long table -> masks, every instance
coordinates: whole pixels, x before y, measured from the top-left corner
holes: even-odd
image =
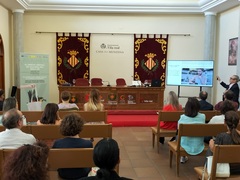
[[[83,104],[87,102],[89,95],[90,90],[95,88],[99,90],[101,95],[101,100],[104,105],[106,110],[157,110],[162,109],[163,105],[164,93],[164,87],[142,87],[120,86],[59,86],[59,102],[61,102],[61,92],[66,91],[70,92],[72,96],[71,101],[78,105],[80,109],[83,109]]]

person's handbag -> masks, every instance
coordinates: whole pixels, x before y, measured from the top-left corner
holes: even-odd
[[[30,100],[31,99],[29,103],[27,103],[28,110],[31,111],[42,111],[42,102],[40,101],[38,101],[38,96],[36,87],[32,89],[30,94],[31,94]]]
[[[230,168],[229,163],[217,163],[216,172],[216,177],[230,177]],[[212,162],[213,156],[208,156],[207,159],[207,163],[206,161],[205,165],[202,175],[202,180],[204,180],[205,170],[207,170],[208,175],[208,179],[210,179],[212,164]]]

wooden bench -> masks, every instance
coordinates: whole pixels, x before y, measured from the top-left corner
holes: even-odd
[[[22,127],[21,130],[27,133],[31,134],[37,139],[42,139],[40,140],[49,139],[56,139],[63,138],[63,137],[60,133],[59,125],[51,125],[45,124],[47,125],[27,125]],[[83,127],[83,129],[79,134],[80,137],[83,138],[112,138],[112,124],[85,124]],[[5,130],[5,128],[4,126],[0,126],[0,132]]]
[[[59,114],[61,118],[68,114],[75,113],[79,114],[82,118],[83,117],[86,122],[102,122],[107,123],[107,111],[74,111],[59,111]],[[43,111],[22,111],[23,114],[26,118],[28,123],[29,122],[37,122],[42,116]]]
[[[158,122],[156,127],[151,127],[152,131],[152,145],[154,149],[155,143],[155,136],[156,138],[157,146],[157,150],[159,154],[159,145],[160,147],[159,138],[162,137],[172,137],[176,136],[176,130],[172,130],[164,129],[160,128],[160,123],[161,121],[168,122],[177,122],[180,118],[181,115],[184,114],[184,111],[164,111],[160,110],[158,113]],[[206,118],[206,121],[208,121],[214,116],[217,114],[217,111],[201,111],[199,112],[205,114]]]
[[[69,148],[67,149],[50,149],[48,157],[48,164],[49,176],[51,180],[55,180],[59,178],[58,176],[57,169],[60,168],[75,168],[90,167],[94,167],[95,165],[93,159],[93,148]],[[15,150],[11,149],[12,150],[1,149],[0,152],[0,169],[2,170],[3,163],[7,156],[13,152]],[[1,176],[0,179],[2,179]]]
[[[179,169],[180,157],[183,156],[190,156],[181,146],[180,144],[182,136],[195,137],[215,136],[220,133],[222,132],[226,132],[227,131],[227,127],[223,124],[181,124],[179,125],[178,136],[178,140],[173,142],[168,142],[169,148],[169,158],[170,167],[172,167],[172,163],[173,155],[174,154],[176,158],[176,173],[178,177],[179,175]],[[204,155],[206,155],[206,152],[208,148],[208,144],[207,144],[202,152],[203,153],[201,153],[195,156]]]
[[[213,158],[211,172],[210,178],[209,176],[206,169],[205,170],[204,179],[206,180],[210,179],[211,180],[215,180],[216,178],[216,169],[217,163],[240,163],[240,158],[239,153],[240,149],[240,145],[215,145],[213,152]],[[195,167],[194,169],[196,172],[199,178],[203,179],[202,178],[203,168],[205,167],[201,166],[203,167]],[[233,178],[240,179],[240,175],[231,175],[230,173],[230,178]]]

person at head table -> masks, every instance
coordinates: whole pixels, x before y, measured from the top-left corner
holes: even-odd
[[[206,85],[207,83],[207,79],[204,73],[204,69],[202,68],[198,68],[197,71],[197,75],[194,75],[191,79],[190,77],[189,83],[191,84]]]

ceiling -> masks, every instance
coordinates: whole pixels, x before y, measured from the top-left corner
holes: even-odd
[[[200,14],[206,12],[211,12],[218,13],[226,10],[230,8],[235,7],[240,5],[240,0],[0,0],[0,4],[4,7],[8,9],[13,11],[17,9],[21,9],[27,11],[45,11],[78,12],[93,12],[126,13],[196,13]]]

